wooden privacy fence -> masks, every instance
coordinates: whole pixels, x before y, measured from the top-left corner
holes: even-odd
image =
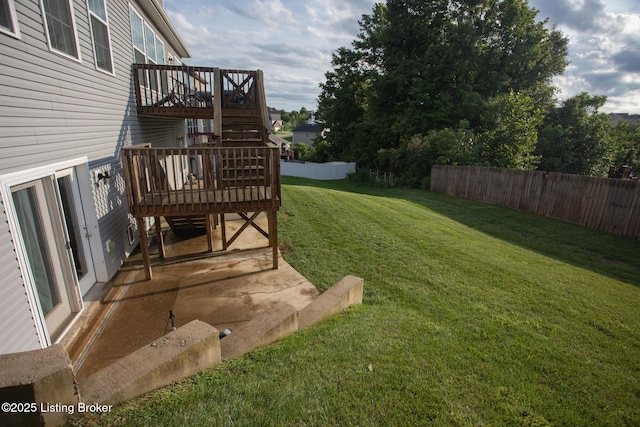
[[[640,239],[640,182],[634,181],[599,178],[557,173],[547,174],[543,172],[467,166],[433,166],[431,174],[431,191],[450,195],[463,197],[533,213],[547,217],[573,223],[630,238]]]

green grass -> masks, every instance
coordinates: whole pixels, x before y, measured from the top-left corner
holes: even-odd
[[[81,420],[88,425],[413,425],[526,425],[614,426],[640,425],[640,243],[576,226],[471,201],[414,190],[375,190],[341,182],[322,182],[285,178],[283,182],[283,205],[279,215],[279,235],[286,260],[323,291],[349,273],[365,279],[364,303],[270,347],[224,364],[122,406],[107,416]]]

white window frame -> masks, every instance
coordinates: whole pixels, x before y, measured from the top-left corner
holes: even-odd
[[[134,64],[139,62],[136,59],[136,53],[141,54],[144,58],[144,63],[149,64],[166,64],[167,53],[165,48],[165,44],[153,27],[150,21],[146,20],[143,15],[131,4],[129,4],[130,14],[130,23],[131,21],[131,13],[135,14],[142,24],[142,43],[144,50],[142,50],[138,47],[136,47],[133,34],[133,25],[130,32],[131,34],[131,40],[133,59]],[[168,90],[168,82],[161,82],[157,77],[152,81],[146,78],[141,82],[142,86],[149,88],[153,91],[159,93],[164,93],[161,88],[164,88]],[[153,36],[153,45],[155,53],[155,58],[150,58],[147,51],[147,36],[150,32]],[[158,62],[158,53],[160,47],[163,55]]]
[[[0,32],[11,36],[20,39],[20,34],[17,16],[15,9],[14,0],[0,0],[1,1],[5,1],[8,8],[11,22],[13,26],[14,31],[0,26]]]
[[[98,15],[92,11],[88,0],[86,1],[87,7],[89,24],[90,28],[94,58],[94,64],[97,70],[113,76],[115,76],[115,70],[113,56],[113,52],[109,21],[109,14],[106,0],[100,0],[104,3],[105,17],[105,21]],[[92,17],[98,20],[106,26],[107,37],[109,45],[109,57],[111,70],[107,70],[99,67],[96,49],[96,42],[94,36]]]
[[[66,52],[57,50],[53,47],[51,43],[50,34],[47,22],[44,0],[40,0],[41,12],[46,37],[48,46],[50,51],[77,62],[81,63],[81,53],[79,44],[77,27],[75,17],[72,0],[62,0],[68,2],[71,18],[71,26],[73,30],[74,41],[76,47],[77,57],[71,55]]]
[[[153,28],[151,22],[145,19],[144,17],[133,5],[129,4],[130,13],[131,12],[135,13],[142,22],[142,32],[144,51],[135,46],[133,38],[133,28],[131,28],[131,43],[134,63],[136,61],[135,56],[135,49],[143,55],[144,55],[146,63],[159,64],[165,64],[167,55],[164,42]],[[154,46],[156,53],[156,58],[150,59],[146,51],[146,33],[148,29],[154,36]],[[159,62],[157,57],[158,47],[160,45],[162,46],[163,57]]]

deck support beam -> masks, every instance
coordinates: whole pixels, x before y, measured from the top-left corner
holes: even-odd
[[[214,95],[213,100],[213,119],[214,133],[217,147],[222,147],[222,100],[223,96],[222,83],[222,76],[219,68],[213,68],[214,73],[213,90]]]
[[[152,280],[152,274],[150,258],[148,245],[147,234],[144,218],[136,218],[139,235],[140,246],[144,267],[145,272],[145,276],[147,280]]]
[[[155,219],[156,238],[157,242],[159,255],[160,259],[164,259],[165,257],[165,252],[164,243],[161,224],[161,217],[154,217]]]
[[[277,211],[269,211],[268,214],[269,241],[269,243],[272,248],[272,259],[273,263],[272,268],[274,269],[278,269],[278,249],[277,226]]]
[[[208,252],[212,252],[214,248],[214,231],[213,233],[214,225],[214,216],[210,214],[206,214],[206,230],[208,246]]]
[[[227,241],[226,236],[226,229],[225,214],[221,212],[220,217],[221,232],[222,240],[222,250],[225,251],[228,249]]]
[[[266,234],[262,229],[253,222],[258,216],[262,212],[258,211],[253,213],[253,214],[250,218],[244,213],[238,213],[246,222],[236,232],[226,244],[227,247],[231,245],[248,226],[251,225],[264,235]]]

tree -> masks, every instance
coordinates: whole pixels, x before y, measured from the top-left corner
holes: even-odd
[[[332,129],[327,140],[334,153],[367,164],[373,164],[379,150],[398,148],[408,137],[446,128],[454,128],[464,119],[473,131],[487,130],[482,118],[484,107],[490,99],[509,93],[527,93],[536,110],[543,111],[550,109],[553,91],[550,78],[563,72],[566,66],[567,40],[558,30],[547,28],[547,21],[536,22],[537,11],[529,7],[525,0],[489,0],[459,1],[387,0],[386,5],[376,4],[371,15],[365,15],[360,22],[361,31],[351,49],[341,48],[334,57],[333,70],[328,72],[319,99],[319,114],[324,126]]]
[[[561,106],[555,109],[547,116],[540,132],[537,154],[543,156],[538,169],[550,172],[558,172],[585,175],[604,176],[611,161],[613,146],[611,127],[608,114],[598,112],[606,101],[606,96],[593,96],[585,92],[564,101]]]
[[[345,160],[354,160],[359,157],[357,146],[353,145],[354,141],[364,139],[364,135],[359,135],[364,129],[364,117],[368,87],[366,72],[358,67],[362,54],[350,49],[341,48],[333,55],[332,64],[335,70],[325,73],[326,81],[320,85],[322,90],[318,100],[318,110],[317,119],[322,123],[324,128],[329,128],[330,132],[327,137],[329,147],[328,151],[337,157],[341,157]]]
[[[538,137],[537,127],[543,122],[540,110],[535,107],[533,98],[522,93],[511,92],[491,98],[488,103],[482,118],[486,131],[480,135],[479,156],[483,163],[490,166],[526,170],[531,170],[535,169],[541,157],[535,153]]]
[[[630,166],[636,176],[640,175],[640,125],[631,123],[627,121],[623,120],[613,127],[612,135],[614,142],[613,164],[617,166],[625,165]]]
[[[293,110],[290,112],[286,112],[285,110],[281,110],[281,118],[283,121],[283,128],[289,131],[298,126],[304,123],[308,120],[309,116],[309,112],[305,107],[301,107],[300,111]]]
[[[478,164],[475,142],[476,138],[465,122],[461,122],[456,129],[448,128],[440,130],[434,130],[425,135],[415,135],[402,141],[400,147],[379,150],[375,167],[380,170],[391,173],[395,178],[395,184],[413,187],[421,186],[425,188],[425,180],[430,174],[432,165],[437,164],[464,165]]]
[[[309,148],[305,143],[301,142],[296,142],[298,143],[293,144],[291,148],[294,153],[294,158],[297,160],[306,160],[306,158],[309,152]]]

